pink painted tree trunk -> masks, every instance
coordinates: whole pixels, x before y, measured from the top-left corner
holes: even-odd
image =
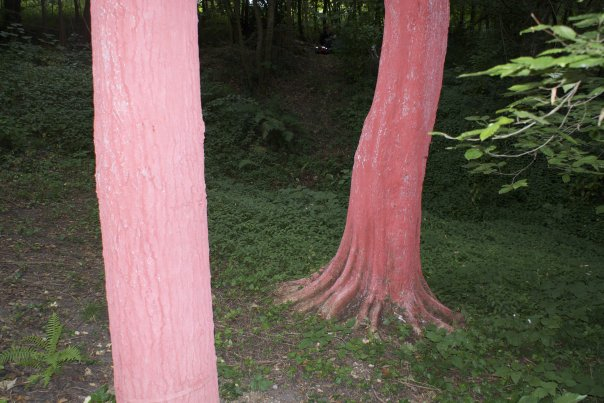
[[[317,309],[324,317],[356,316],[358,324],[368,320],[373,329],[377,328],[382,312],[387,305],[394,307],[418,332],[425,321],[447,328],[456,315],[438,301],[429,289],[421,271],[420,251],[421,195],[430,140],[428,133],[433,127],[441,88],[449,19],[449,0],[386,0],[385,28],[377,83],[373,103],[364,125],[354,164],[347,221],[341,244],[335,256],[328,265],[310,278],[287,283],[278,291],[282,299],[293,302],[296,308],[303,311]]]
[[[203,140],[204,126],[201,114],[196,4],[193,0],[95,0],[91,2],[95,121],[94,126],[97,163],[96,175],[99,204],[117,401],[125,402],[218,402],[218,389],[212,315],[203,156]]]

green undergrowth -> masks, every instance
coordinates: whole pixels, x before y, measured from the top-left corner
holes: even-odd
[[[55,48],[30,45],[26,39],[0,44],[0,73],[2,78],[0,85],[0,152],[23,152],[34,149],[41,150],[59,150],[70,153],[85,151],[92,152],[92,74],[90,64],[90,53],[82,51],[59,51]]]
[[[239,183],[226,179],[208,181],[208,206],[210,241],[214,284],[218,286],[239,286],[247,290],[265,290],[276,282],[307,274],[327,263],[337,248],[345,217],[345,201],[335,193],[327,191],[314,191],[303,187],[289,188],[270,191]]]
[[[481,400],[516,399],[560,398],[565,392],[604,398],[602,350],[604,337],[604,303],[599,297],[604,291],[604,252],[599,244],[540,226],[499,220],[486,222],[462,221],[426,212],[422,235],[423,270],[432,288],[448,306],[461,310],[467,317],[466,328],[448,335],[436,329],[427,329],[425,338],[414,339],[409,328],[392,318],[382,339],[366,343],[346,325],[305,318],[303,326],[295,325],[303,333],[296,349],[289,352],[292,376],[298,373],[356,387],[377,388],[386,395],[398,396],[404,384],[430,385],[438,400],[449,401],[471,398]],[[316,204],[321,193],[304,189],[282,193],[261,191],[239,184],[226,182],[209,189],[210,222],[214,283],[218,289],[230,289],[235,293],[268,288],[276,282],[292,277],[303,277],[329,260],[337,246],[345,209],[342,204],[327,202]],[[351,375],[356,360],[370,370],[371,377],[360,383]],[[277,345],[282,338],[278,328],[266,323],[262,325]],[[261,309],[258,314],[265,315],[273,308]],[[404,337],[392,333],[392,326],[402,333]],[[307,209],[309,203],[317,208],[310,213]]]

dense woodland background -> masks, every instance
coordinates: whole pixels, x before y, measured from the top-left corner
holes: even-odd
[[[601,177],[563,182],[541,157],[530,166],[528,188],[498,195],[504,176],[468,175],[462,153],[441,137],[433,139],[423,195],[422,264],[430,286],[444,303],[465,313],[467,326],[449,335],[430,327],[420,339],[395,318],[387,318],[380,339],[371,337],[344,324],[291,313],[285,307],[272,305],[271,291],[280,281],[306,276],[326,264],[337,248],[345,218],[353,155],[371,100],[378,67],[384,8],[382,1],[345,0],[204,0],[198,3],[203,112],[206,125],[206,167],[217,347],[222,398],[293,401],[382,401],[401,399],[412,401],[578,401],[581,395],[594,402],[604,400],[604,300],[604,224],[593,208],[604,201]],[[0,288],[0,351],[43,328],[51,312],[58,312],[66,328],[61,343],[78,347],[88,359],[82,364],[71,364],[46,387],[26,387],[26,379],[35,369],[6,365],[0,372],[0,380],[18,379],[16,387],[0,391],[0,399],[15,400],[20,396],[79,399],[112,383],[94,177],[89,1],[2,0],[0,16]],[[548,38],[544,33],[519,36],[520,31],[536,23],[569,24],[570,16],[602,11],[601,1],[452,0],[448,55],[436,130],[455,134],[473,127],[464,117],[489,113],[510,102],[503,94],[516,81],[480,77],[459,79],[460,74],[485,69],[522,55],[537,55]],[[333,53],[324,55],[314,53],[321,34],[326,29],[333,34]]]

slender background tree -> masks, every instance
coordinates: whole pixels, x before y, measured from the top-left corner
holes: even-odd
[[[377,83],[373,103],[364,125],[354,164],[346,229],[338,251],[327,267],[313,277],[284,285],[281,290],[283,300],[295,302],[297,308],[303,311],[316,308],[327,318],[356,314],[357,323],[368,321],[373,329],[378,327],[381,314],[390,304],[419,332],[422,323],[429,322],[448,328],[455,315],[435,298],[422,275],[419,246],[421,221],[421,195],[430,138],[428,134],[434,124],[441,86],[446,49],[449,14],[448,0],[410,1],[387,1],[384,38]]]

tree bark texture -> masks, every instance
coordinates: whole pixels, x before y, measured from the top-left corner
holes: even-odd
[[[91,3],[95,121],[96,180],[99,203],[117,401],[125,402],[219,402],[213,329],[203,157],[203,140],[204,126],[201,113],[196,5],[194,1],[95,0]]]
[[[392,306],[418,333],[426,321],[448,328],[456,315],[438,301],[429,288],[421,272],[420,249],[421,195],[430,140],[428,133],[433,128],[442,81],[449,17],[449,0],[385,0],[386,13],[383,43],[377,83],[373,102],[363,128],[359,145],[355,155],[347,220],[341,244],[335,256],[327,266],[309,278],[284,284],[278,292],[282,300],[294,302],[296,308],[303,311],[316,309],[327,318],[357,315],[357,324],[368,321],[373,329],[377,328],[382,312],[386,306]]]

